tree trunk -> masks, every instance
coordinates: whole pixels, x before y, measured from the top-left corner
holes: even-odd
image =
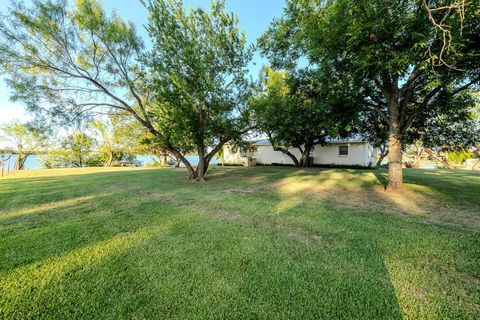
[[[114,157],[113,152],[109,152],[108,155],[108,159],[106,163],[105,164],[106,167],[111,167],[113,163],[113,159]]]
[[[381,166],[381,164],[385,158],[388,154],[388,147],[386,143],[384,143],[379,147],[380,151],[379,159],[377,160],[376,165],[377,166]]]
[[[418,147],[416,155],[416,157],[414,165],[415,168],[420,168],[421,166],[421,156],[423,152],[423,147]]]
[[[376,166],[381,166],[381,164],[387,155],[386,153],[381,153],[378,160],[377,159]]]
[[[390,124],[389,122],[388,161],[388,184],[386,190],[392,192],[401,192],[403,189],[403,179],[402,156],[402,137],[400,125],[400,120],[398,98],[398,92],[396,91],[388,98],[389,116]]]
[[[381,166],[381,164],[385,158],[388,154],[388,148],[384,148],[386,149],[384,151],[380,153],[379,159],[377,161],[376,166]]]
[[[17,156],[15,165],[15,169],[18,170],[22,170],[24,169],[24,165],[26,160],[28,156],[28,154],[24,156],[23,155],[19,153]]]
[[[387,191],[403,191],[403,180],[402,157],[402,147],[401,136],[393,134],[391,134],[389,138],[388,168],[388,180]]]
[[[290,157],[293,162],[295,167],[299,167],[300,165],[299,161],[298,160],[295,156],[296,155],[294,155],[288,151],[287,151],[283,152],[283,153]]]
[[[275,151],[279,151],[283,153],[289,157],[291,158],[292,162],[293,162],[295,167],[299,167],[299,161],[292,153],[287,150],[282,148],[276,147],[272,145],[273,150]]]
[[[162,167],[166,167],[167,165],[167,153],[162,153],[160,159],[160,164]]]
[[[194,177],[196,181],[201,181],[201,182],[205,181],[205,174],[208,168],[208,165],[207,160],[205,156],[205,152],[203,147],[200,147],[197,149],[198,153],[198,157],[199,161],[195,172],[195,177]]]
[[[449,161],[448,160],[447,156],[437,156],[433,151],[429,149],[425,149],[428,154],[429,154],[431,158],[441,162],[444,164],[447,169],[452,169],[452,167]]]
[[[189,177],[189,179],[194,179],[195,177],[195,171],[189,161],[177,150],[172,146],[171,145],[167,145],[167,150],[173,155],[177,158],[177,161],[181,161],[184,164],[188,171]]]
[[[304,146],[306,147],[302,150],[300,147],[299,149],[301,152],[301,158],[299,162],[298,167],[304,168],[309,167],[309,159],[312,148],[313,150],[313,145],[310,143],[308,143]]]
[[[449,162],[448,157],[448,151],[445,151],[443,156],[442,157],[442,161],[447,168],[448,169],[452,169],[452,164]]]
[[[17,157],[15,163],[15,170],[22,170],[22,158],[21,154],[17,154]]]
[[[272,145],[272,147],[274,151],[278,151],[283,153],[289,157],[290,157],[295,167],[299,167],[299,162],[298,160],[289,150],[274,144],[273,141],[271,134],[267,132],[268,139]]]

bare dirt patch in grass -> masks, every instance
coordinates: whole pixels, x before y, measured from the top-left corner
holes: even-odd
[[[249,189],[241,188],[229,188],[225,189],[223,188],[219,190],[220,193],[231,194],[231,193],[236,194],[252,194],[258,192],[258,190]]]
[[[284,199],[277,207],[283,211],[288,210],[292,203],[298,203],[307,201],[320,201],[328,205],[338,208],[371,212],[371,211],[406,216],[413,216],[421,219],[426,223],[441,223],[447,225],[459,226],[471,229],[480,230],[480,220],[478,216],[480,208],[473,206],[462,206],[434,196],[430,190],[412,190],[407,188],[403,193],[390,193],[385,191],[383,186],[353,187],[349,188],[335,186],[335,182],[321,183],[315,180],[291,181],[276,182],[275,186]]]

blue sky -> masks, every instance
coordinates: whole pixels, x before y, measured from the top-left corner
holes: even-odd
[[[238,13],[241,30],[245,31],[249,42],[254,43],[264,32],[274,17],[280,17],[285,3],[284,0],[226,0],[227,10]],[[146,39],[147,35],[143,26],[146,24],[147,12],[137,0],[103,0],[105,10],[109,12],[114,9],[120,16],[133,22],[137,25],[139,33]],[[29,118],[21,104],[13,103],[9,101],[10,92],[3,79],[0,79],[0,123],[8,122],[14,119],[18,119],[23,121]],[[201,7],[208,9],[210,4],[210,0],[184,0],[185,7]],[[254,64],[251,68],[251,73],[255,78],[258,74],[260,69],[267,61],[263,59],[257,54],[254,59]],[[0,0],[0,8],[4,8],[8,4],[9,0]]]

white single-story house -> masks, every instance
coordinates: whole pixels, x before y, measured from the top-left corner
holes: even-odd
[[[334,140],[328,140],[325,146],[316,145],[310,154],[312,165],[361,166],[367,167],[376,164],[377,151],[372,145],[365,141],[360,139]],[[279,151],[275,151],[268,140],[260,140],[251,142],[252,148],[245,150],[226,143],[223,149],[223,162],[227,164],[247,164],[249,159],[253,159],[253,163],[265,165],[274,164],[294,165],[290,157]],[[300,160],[300,151],[296,148],[292,148],[288,150]]]

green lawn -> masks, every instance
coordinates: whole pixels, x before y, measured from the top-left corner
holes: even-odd
[[[74,169],[23,172],[0,180],[0,318],[113,319],[207,319],[293,319],[343,318],[347,319],[454,318],[480,318],[480,174],[470,172],[406,170],[406,192],[401,195],[389,195],[383,191],[386,175],[385,171],[316,169],[301,170],[279,167],[256,167],[252,168],[214,168],[207,183],[193,183],[186,180],[186,172],[167,169]]]

